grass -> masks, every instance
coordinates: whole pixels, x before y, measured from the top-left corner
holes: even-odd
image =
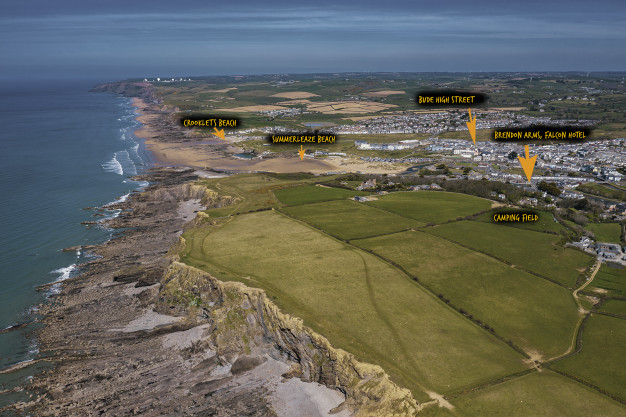
[[[456,407],[455,415],[465,417],[479,416],[484,417],[522,416],[545,417],[561,416],[576,417],[601,416],[617,416],[626,414],[626,407],[594,390],[558,374],[548,371],[544,371],[540,373],[532,373],[462,397],[451,401]]]
[[[287,205],[298,205],[335,200],[344,199],[356,196],[368,195],[370,193],[339,188],[321,187],[322,186],[307,185],[309,186],[304,186],[285,189],[281,189],[274,191],[274,195],[283,203]]]
[[[536,231],[541,232],[559,233],[565,230],[564,226],[554,220],[553,214],[549,212],[539,211],[533,211],[539,215],[539,218],[537,222],[514,223],[500,223],[499,226],[504,226]],[[474,218],[473,220],[489,223],[493,223],[493,214],[499,211],[495,210],[492,212],[485,213]]]
[[[626,400],[626,374],[624,370],[624,346],[626,346],[626,320],[602,315],[592,315],[584,328],[582,339],[582,349],[580,353],[553,364],[553,368],[577,377],[603,389],[620,398]]]
[[[582,184],[577,187],[578,190],[585,192],[590,194],[599,196],[620,201],[626,201],[626,191],[619,189],[612,188],[607,186],[595,183],[589,183],[587,184]]]
[[[486,256],[429,234],[418,232],[403,232],[405,233],[355,241],[359,246],[371,250],[400,265],[427,285],[435,292],[443,294],[456,308],[461,308],[495,329],[498,334],[528,351],[534,351],[546,356],[553,356],[567,349],[578,317],[575,303],[569,291],[554,284],[513,268]]]
[[[622,300],[612,299],[613,300],[608,300],[604,303],[600,309],[601,311],[609,313],[621,315],[626,317],[626,300]]]
[[[382,196],[376,201],[369,202],[366,204],[390,211],[424,222],[440,223],[476,213],[490,208],[492,203],[491,201],[477,197],[461,194],[436,191],[421,191],[417,192],[397,192]]]
[[[462,221],[427,229],[428,232],[454,241],[505,260],[509,262],[557,281],[570,287],[574,287],[581,272],[591,264],[592,257],[574,249],[561,247],[558,243],[561,237],[553,235],[515,228],[503,226],[499,224],[469,221]]]
[[[223,196],[231,196],[239,200],[234,204],[223,207],[210,209],[206,211],[211,217],[219,217],[248,212],[261,209],[280,206],[279,201],[275,196],[273,191],[285,187],[292,186],[292,184],[311,184],[319,179],[311,175],[269,175],[247,174],[241,174],[223,178],[207,179],[200,181],[200,183]]]
[[[600,292],[605,293],[610,296],[626,297],[626,268],[616,266],[614,267],[604,264],[603,264],[597,274],[590,286],[600,290]],[[594,292],[593,288],[589,292]]]
[[[250,286],[263,288],[282,310],[303,319],[305,323],[328,338],[333,345],[353,353],[362,360],[381,365],[396,382],[412,390],[419,400],[425,400],[424,388],[446,394],[464,387],[524,369],[521,356],[496,338],[460,316],[395,268],[371,255],[334,239],[272,210],[233,217],[218,226],[206,226],[185,232],[187,248],[181,255],[184,262],[206,270],[221,280],[237,280]]]
[[[424,223],[371,207],[365,204],[347,200],[342,200],[291,207],[281,209],[287,214],[300,219],[327,233],[347,240],[395,232],[417,227],[422,227]]]
[[[589,223],[583,227],[594,233],[597,242],[621,243],[621,225],[618,223]]]

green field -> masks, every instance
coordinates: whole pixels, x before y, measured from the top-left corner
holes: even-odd
[[[578,190],[591,194],[619,201],[626,201],[626,192],[622,189],[618,189],[604,185],[596,183],[589,183],[585,184],[582,184],[577,187]]]
[[[626,401],[626,374],[623,367],[626,342],[626,320],[602,315],[592,315],[587,322],[583,332],[582,341],[582,352],[552,364],[551,367],[577,377],[603,389]]]
[[[594,233],[597,242],[621,243],[621,225],[618,223],[589,223],[583,227]]]
[[[303,185],[310,184],[318,180],[316,177],[306,174],[268,174],[264,175],[254,174],[241,174],[228,177],[202,180],[198,182],[209,189],[218,193],[222,196],[229,196],[237,199],[236,203],[223,207],[210,209],[205,211],[212,217],[220,217],[272,207],[276,207],[280,204],[272,191],[288,186],[296,182]]]
[[[367,192],[348,190],[348,189],[325,187],[310,185],[311,186],[292,187],[294,188],[281,189],[274,191],[275,196],[283,203],[287,205],[298,205],[335,200],[344,199],[356,196],[361,196],[371,194]]]
[[[250,286],[263,288],[284,311],[302,318],[305,323],[328,338],[336,346],[347,350],[363,360],[382,365],[398,383],[413,390],[418,399],[425,399],[423,389],[446,393],[524,369],[522,356],[481,328],[462,317],[395,268],[372,255],[333,239],[299,222],[273,211],[266,211],[237,216],[224,221],[220,225],[199,227],[185,233],[186,249],[181,255],[181,261],[206,270],[221,280],[237,280]]]
[[[601,294],[606,292],[608,296],[626,297],[626,268],[620,267],[611,267],[606,264],[602,264],[592,283],[588,286],[588,291],[594,293],[594,288],[598,289]]]
[[[365,203],[371,206],[381,208],[408,217],[424,222],[440,223],[476,213],[490,208],[492,203],[491,201],[477,197],[462,194],[434,191],[420,191],[418,192],[397,192],[382,196],[376,201]]]
[[[626,407],[594,390],[558,374],[547,370],[540,373],[536,372],[468,395],[451,401],[456,406],[455,415],[465,417],[506,417],[510,416],[547,417],[561,416],[574,417],[607,416],[621,416],[626,415]],[[440,415],[435,412],[433,416]]]
[[[404,232],[404,233],[355,241],[359,246],[371,250],[400,265],[417,277],[437,293],[442,293],[456,308],[461,308],[495,329],[497,333],[529,352],[534,351],[546,356],[556,355],[566,350],[569,345],[577,319],[577,308],[569,291],[552,283],[508,266],[487,256],[426,233],[418,232]]]
[[[549,212],[535,211],[539,216],[539,220],[536,222],[529,222],[519,223],[515,222],[509,223],[499,223],[500,226],[505,227],[511,227],[542,232],[559,233],[567,229],[564,226],[554,220],[553,214]],[[497,208],[496,210],[481,215],[474,218],[473,220],[490,223],[493,223],[492,219],[494,214],[498,212]]]
[[[285,208],[281,210],[290,215],[311,224],[327,233],[347,240],[356,238],[360,238],[399,231],[424,226],[424,223],[371,207],[361,203],[348,200],[340,200]]]
[[[570,248],[564,248],[558,245],[559,236],[503,226],[499,224],[470,221],[462,221],[426,229],[430,233],[441,236],[477,250],[481,251],[557,281],[570,287],[575,287],[578,277],[592,262],[592,258],[584,253]]]
[[[626,317],[626,300],[622,300],[612,299],[613,300],[608,300],[601,306],[600,311],[620,315]]]

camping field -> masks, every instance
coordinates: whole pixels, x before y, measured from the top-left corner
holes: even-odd
[[[510,223],[500,224],[501,227],[510,227],[551,233],[558,234],[567,229],[558,222],[554,220],[554,217],[552,213],[543,211],[534,211],[539,217],[538,221],[525,223]],[[493,223],[493,216],[494,212],[488,212],[475,217],[472,220],[489,223]]]

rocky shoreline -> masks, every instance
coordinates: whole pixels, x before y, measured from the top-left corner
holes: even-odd
[[[107,222],[109,227],[122,230],[114,239],[89,249],[98,259],[82,266],[82,274],[64,282],[62,291],[51,304],[44,306],[44,326],[38,336],[42,352],[50,354],[54,367],[33,379],[28,389],[35,393],[31,402],[15,406],[37,416],[126,415],[304,416],[349,415],[414,415],[420,408],[409,392],[394,385],[380,367],[357,362],[349,353],[331,347],[327,340],[304,326],[300,320],[284,314],[261,291],[236,283],[222,283],[204,272],[178,262],[177,249],[184,244],[181,233],[200,218],[193,213],[204,208],[229,204],[226,198],[193,183],[202,172],[181,168],[161,168],[139,177],[153,184],[114,207],[123,210],[118,217]]]

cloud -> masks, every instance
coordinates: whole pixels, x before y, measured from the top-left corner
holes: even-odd
[[[623,68],[626,60],[622,52],[626,34],[623,12],[604,10],[585,14],[581,2],[547,3],[539,12],[533,7],[537,2],[524,3],[526,8],[497,3],[473,4],[454,0],[444,9],[429,2],[425,7],[416,7],[414,3],[396,2],[400,7],[385,9],[389,4],[368,2],[351,7],[321,2],[313,6],[294,7],[292,1],[282,6],[275,2],[262,8],[256,3],[236,2],[214,8],[193,1],[176,10],[165,11],[165,4],[161,2],[117,8],[102,8],[70,7],[74,2],[63,1],[57,10],[44,5],[35,15],[21,15],[14,3],[0,20],[0,54],[8,59],[7,70],[20,71],[29,66],[76,68],[91,70],[118,65],[142,73],[158,67],[187,74],[202,70],[208,74],[230,71],[253,73],[257,71],[283,72],[338,71],[342,70],[439,71],[549,69],[553,70],[582,69],[613,70]],[[579,58],[593,55],[594,61]],[[245,4],[249,7],[234,7]]]
[[[456,13],[425,14],[420,12],[404,13],[391,12],[384,14],[356,12],[352,10],[321,10],[317,8],[296,8],[298,9],[264,10],[253,11],[247,10],[221,11],[161,13],[62,15],[42,17],[1,18],[2,32],[8,34],[17,32],[49,34],[72,36],[79,34],[101,34],[107,32],[112,36],[166,37],[177,36],[191,36],[211,32],[212,37],[224,32],[230,36],[235,32],[245,35],[251,31],[259,35],[283,35],[287,33],[316,35],[322,38],[325,33],[332,34],[368,33],[392,36],[468,36],[476,38],[529,38],[551,39],[556,38],[626,38],[624,21],[600,19],[590,20],[566,20],[561,15],[554,17],[538,15],[526,16],[490,15],[463,15]]]

